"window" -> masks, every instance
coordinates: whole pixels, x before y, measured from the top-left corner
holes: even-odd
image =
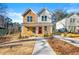
[[[47,26],[46,27],[45,25],[44,30],[47,31]]]
[[[70,26],[67,28],[70,29]]]
[[[47,16],[45,16],[45,21],[47,21]]]
[[[42,16],[42,21],[47,21],[47,16]]]
[[[33,31],[34,34],[36,32],[36,28],[34,26],[32,31]]]
[[[75,18],[71,18],[70,21],[71,22],[75,22]]]
[[[42,16],[42,21],[44,21],[44,16]]]
[[[72,18],[71,17],[70,22],[72,22]]]
[[[73,22],[75,22],[75,18],[73,18]]]
[[[32,22],[32,16],[27,16],[27,22]]]

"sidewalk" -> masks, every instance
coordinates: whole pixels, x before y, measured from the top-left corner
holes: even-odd
[[[46,40],[42,38],[39,39],[41,40],[36,40],[35,46],[33,51],[32,55],[57,55],[55,53]]]

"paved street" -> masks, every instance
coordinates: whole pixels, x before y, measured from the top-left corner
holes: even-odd
[[[38,38],[36,41],[34,49],[32,54],[35,55],[55,55],[55,53],[46,40],[42,38]],[[39,39],[41,40],[38,40]]]

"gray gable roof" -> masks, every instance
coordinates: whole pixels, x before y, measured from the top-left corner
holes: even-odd
[[[42,10],[37,13],[36,13],[30,8],[26,10],[22,15],[23,16],[27,14],[27,13],[31,11],[37,15],[39,16],[42,12],[47,11],[45,10],[49,11],[49,12],[52,16],[54,14],[48,10],[47,8],[43,8]]]
[[[51,13],[47,8],[43,8],[42,10],[38,12],[38,16],[39,15],[43,12],[47,10],[48,11],[49,11],[49,12],[52,16],[52,11]]]
[[[29,9],[28,9],[22,14],[23,16],[27,14],[27,13],[31,11],[36,14],[30,7]]]
[[[79,16],[79,13],[71,13],[67,15],[67,19],[68,18],[75,14]]]

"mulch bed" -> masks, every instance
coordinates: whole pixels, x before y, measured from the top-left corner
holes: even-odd
[[[56,53],[56,54],[61,55],[79,55],[79,47],[74,46],[68,43],[55,38],[51,38],[53,39],[48,40],[49,43],[52,48],[53,48]]]
[[[7,42],[5,41],[10,41],[11,39],[11,37],[6,37],[2,36],[4,37],[0,37],[0,43]]]

